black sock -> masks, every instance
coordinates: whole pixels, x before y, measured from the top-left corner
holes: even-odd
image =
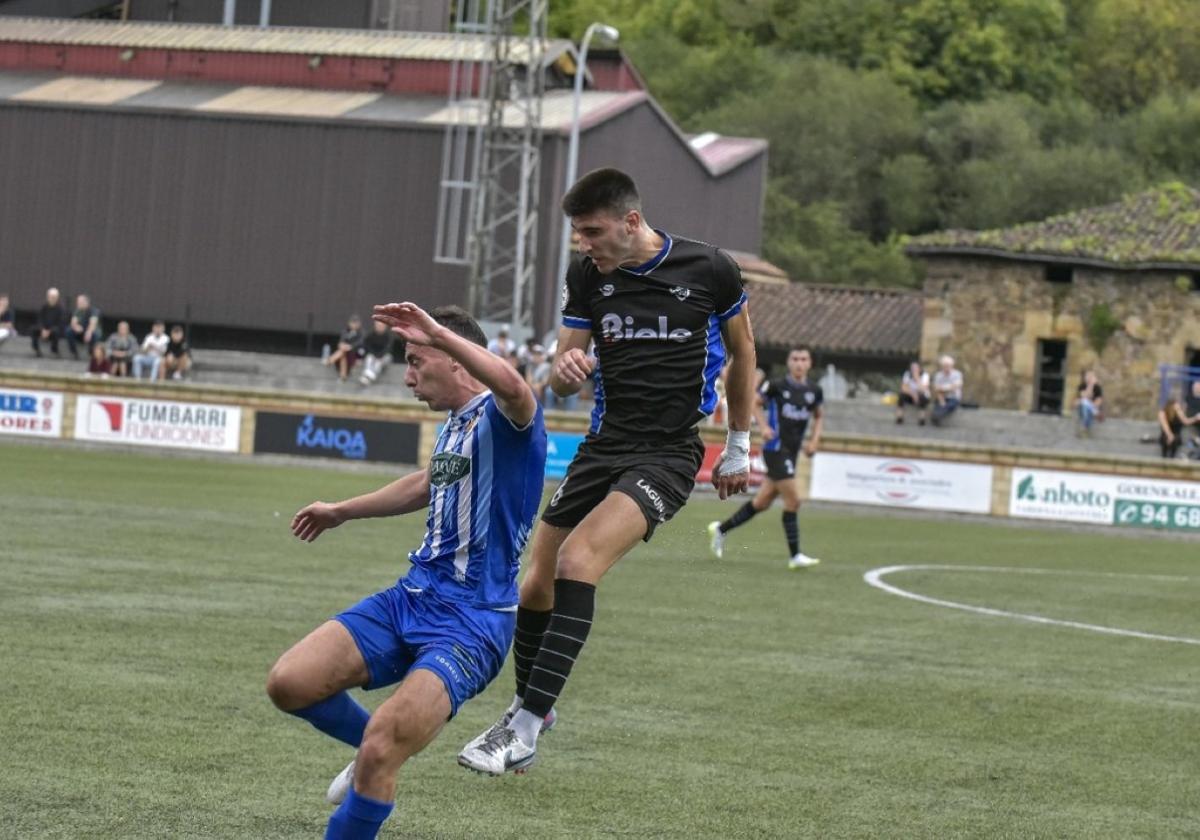
[[[798,517],[796,511],[783,511],[782,520],[786,538],[788,543],[790,554],[793,557],[799,553],[799,538]]]
[[[533,663],[524,694],[523,709],[541,717],[548,715],[561,693],[572,668],[582,649],[590,630],[595,607],[595,586],[585,582],[560,578],[555,581],[555,606],[536,659]]]
[[[731,516],[726,520],[720,524],[719,529],[723,534],[747,522],[759,512],[749,500]]]
[[[517,611],[516,626],[513,645],[513,657],[516,682],[516,695],[523,698],[528,681],[531,668],[541,646],[545,632],[552,616],[552,610],[538,611],[519,606]]]

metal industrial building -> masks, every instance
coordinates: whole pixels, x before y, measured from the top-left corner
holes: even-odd
[[[459,117],[445,107],[453,36],[435,34],[0,18],[0,288],[26,316],[39,306],[49,285],[71,295],[84,290],[112,318],[183,320],[238,342],[273,334],[278,342],[337,331],[348,313],[381,301],[410,298],[430,304],[461,303],[466,295],[466,269],[434,262],[435,214],[445,125]],[[625,168],[640,182],[650,223],[747,254],[759,252],[767,144],[757,139],[682,135],[619,53],[607,52],[588,60],[592,86],[583,94],[580,172],[605,164]],[[535,326],[541,332],[556,325],[555,270],[571,99],[572,45],[562,40],[547,48],[548,91],[543,111],[544,142]]]

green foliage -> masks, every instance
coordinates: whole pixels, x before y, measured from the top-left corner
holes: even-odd
[[[1121,320],[1114,315],[1107,303],[1099,303],[1091,307],[1088,314],[1086,329],[1089,344],[1098,355],[1102,354],[1109,340],[1122,326]]]
[[[763,253],[800,278],[832,282],[913,283],[895,238],[950,227],[1004,227],[1110,201],[1166,179],[1200,183],[1200,19],[1195,0],[593,0],[555,0],[552,17],[554,33],[579,38],[590,21],[603,20],[622,29],[621,43],[669,114],[686,130],[763,137],[770,141],[767,207]]]

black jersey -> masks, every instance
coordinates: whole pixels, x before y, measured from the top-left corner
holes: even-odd
[[[597,363],[594,375],[595,397],[591,433],[640,440],[668,439],[687,432],[717,407],[715,383],[726,358],[720,326],[742,310],[746,301],[739,269],[730,256],[713,246],[660,233],[665,242],[659,254],[637,268],[620,268],[610,274],[600,274],[589,257],[574,258],[568,270],[562,310],[564,327],[590,330],[596,347]]]
[[[799,450],[806,432],[808,423],[814,413],[823,403],[823,393],[821,388],[804,382],[799,383],[786,376],[779,380],[766,380],[760,388],[768,423],[775,432],[775,437],[764,445],[764,451],[785,450],[794,453]]]

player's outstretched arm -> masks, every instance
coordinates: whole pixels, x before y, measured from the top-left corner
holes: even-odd
[[[404,341],[433,347],[444,352],[460,364],[468,373],[491,391],[501,412],[518,427],[526,427],[537,411],[537,401],[529,386],[515,369],[505,360],[437,323],[430,315],[414,303],[405,302],[374,306],[374,319],[387,324]]]
[[[729,419],[729,430],[725,451],[713,468],[713,483],[721,499],[746,490],[749,477],[749,426],[755,398],[754,379],[756,356],[747,306],[724,323],[723,332],[725,347],[732,357],[726,383]]]
[[[396,480],[375,491],[337,503],[313,502],[296,513],[291,522],[292,533],[298,538],[311,543],[325,531],[337,527],[348,520],[398,515],[426,508],[429,500],[429,476],[426,468]]]
[[[554,393],[560,397],[565,397],[578,392],[584,383],[592,373],[595,363],[586,353],[591,337],[591,331],[563,326],[559,331],[555,361],[551,370],[549,384]]]

